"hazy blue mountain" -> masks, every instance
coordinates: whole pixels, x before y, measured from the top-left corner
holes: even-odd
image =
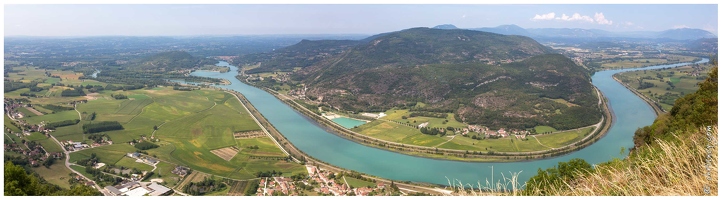
[[[506,35],[515,35],[528,36],[533,36],[533,34],[532,34],[525,29],[513,24],[511,25],[503,25],[495,27],[491,27],[481,28],[469,29],[472,30],[482,31],[496,33]]]
[[[660,38],[666,38],[678,40],[694,40],[704,38],[717,38],[717,36],[712,33],[708,31],[699,29],[682,28],[680,29],[673,29],[664,31],[660,33],[658,33],[657,37]]]
[[[432,28],[437,29],[458,29],[457,27],[451,24],[441,24],[443,25],[438,25]]]

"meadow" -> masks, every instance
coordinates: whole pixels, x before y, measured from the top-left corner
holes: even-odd
[[[113,164],[116,166],[123,166],[127,168],[135,168],[142,171],[151,171],[153,170],[153,166],[148,165],[144,163],[136,162],[136,159],[125,156],[126,157],[123,157],[115,163]]]
[[[647,66],[675,63],[686,62],[691,62],[699,58],[691,56],[673,55],[669,54],[662,58],[631,58],[627,59],[627,58],[616,61],[609,61],[602,63],[600,70],[615,69],[635,68]]]
[[[431,147],[442,143],[448,140],[448,138],[423,134],[417,129],[404,125],[393,122],[380,120],[376,120],[358,127],[351,130],[361,134],[388,141]]]
[[[387,116],[380,119],[384,119],[404,123],[408,123],[415,126],[428,122],[427,127],[444,128],[450,127],[457,128],[465,128],[469,125],[457,121],[454,117],[454,113],[446,113],[446,117],[444,118],[425,117],[421,116],[414,117],[410,117],[411,112],[408,110],[403,110],[391,109],[384,112]],[[406,119],[401,118],[405,115]]]
[[[535,136],[539,141],[541,143],[548,147],[557,148],[565,146],[573,143],[580,140],[586,136],[594,130],[594,127],[589,127],[576,130],[572,130],[555,133]]]
[[[698,88],[697,83],[702,82],[705,74],[707,74],[710,68],[709,65],[700,65],[700,67],[696,69],[689,65],[680,67],[668,69],[650,70],[636,71],[621,73],[614,76],[643,95],[658,102],[665,111],[669,111],[674,103],[675,100],[686,94],[694,93]],[[653,86],[651,87],[640,89],[640,78],[644,82],[653,84]],[[692,72],[696,72],[700,75],[704,75],[702,77],[691,75]]]
[[[355,188],[367,187],[371,187],[372,188],[376,186],[376,184],[371,182],[365,181],[358,179],[350,177],[343,177],[342,180],[345,180],[348,185]]]
[[[68,175],[72,172],[64,166],[63,162],[62,164],[62,160],[58,160],[52,165],[48,168],[43,166],[30,168],[37,173],[47,181],[50,183],[55,184],[63,188],[70,189],[68,180],[72,177]]]

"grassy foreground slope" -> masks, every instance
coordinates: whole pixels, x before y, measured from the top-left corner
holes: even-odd
[[[581,159],[573,159],[568,162],[561,162],[556,166],[545,170],[539,169],[537,174],[524,184],[518,182],[515,177],[505,179],[503,183],[490,183],[469,189],[456,188],[456,195],[515,195],[584,196],[655,195],[693,195],[697,196],[708,195],[718,196],[718,159],[717,140],[718,136],[717,111],[717,61],[707,79],[701,83],[698,91],[677,100],[670,112],[659,116],[652,125],[642,128],[635,132],[635,146],[627,158],[614,160],[594,166]]]
[[[523,193],[531,195],[714,195],[718,195],[718,182],[717,123],[718,116],[717,109],[718,85],[716,61],[714,61],[714,67],[705,81],[701,83],[698,91],[677,100],[670,112],[658,117],[652,125],[642,128],[635,132],[635,148],[630,153],[629,157],[623,160],[615,160],[601,164],[592,169],[582,160],[580,164],[568,163],[560,163],[558,168],[552,168],[545,171],[539,170],[539,174],[531,179],[527,184]]]

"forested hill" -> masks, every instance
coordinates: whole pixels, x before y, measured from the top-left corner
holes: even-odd
[[[337,55],[361,42],[353,40],[303,40],[296,44],[266,53],[261,53],[240,55],[238,58],[234,59],[234,64],[241,66],[249,64],[251,65],[261,63],[260,67],[248,71],[247,73],[256,73],[276,71],[291,71],[296,67],[307,67],[332,56]]]
[[[216,63],[215,59],[206,58],[202,58],[194,57],[188,53],[184,51],[171,51],[159,53],[145,58],[143,58],[136,62],[132,62],[125,66],[132,68],[139,68],[144,70],[163,71],[168,71],[186,69],[190,69],[195,67],[199,67],[205,65],[212,65]]]
[[[530,38],[522,36],[508,36],[485,32],[459,29],[449,30],[425,28],[413,28],[377,36],[366,43],[357,46],[345,53],[313,67],[303,71],[312,78],[311,83],[319,83],[347,73],[371,68],[388,67],[412,67],[427,64],[495,63],[512,61],[552,52],[551,50]]]
[[[598,100],[594,91],[587,71],[573,63],[570,59],[558,54],[550,54],[551,50],[528,37],[503,35],[469,30],[449,30],[422,28],[414,28],[380,35],[341,53],[295,72],[293,78],[306,84],[309,88],[306,95],[313,99],[318,98],[325,104],[343,110],[375,112],[397,107],[436,112],[451,112],[465,122],[485,125],[494,128],[528,128],[540,125],[548,125],[559,129],[574,128],[594,124],[602,117],[597,105]],[[424,102],[424,107],[412,106]]]
[[[150,56],[129,61],[118,66],[102,66],[97,68],[103,72],[98,74],[95,80],[108,83],[117,84],[133,85],[133,88],[141,88],[145,86],[165,85],[168,82],[164,79],[178,79],[213,82],[221,82],[218,80],[214,80],[209,78],[193,77],[186,77],[184,73],[199,67],[206,65],[214,65],[218,61],[208,58],[195,57],[184,51],[170,51],[160,53]]]

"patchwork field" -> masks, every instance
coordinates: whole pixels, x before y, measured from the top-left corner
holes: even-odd
[[[615,75],[619,80],[628,85],[647,97],[658,102],[664,110],[669,111],[674,103],[675,100],[687,94],[694,93],[698,88],[697,84],[703,81],[711,67],[705,63],[704,65],[686,66],[668,69],[650,70],[627,72]],[[644,83],[652,84],[651,87],[640,87],[640,80]]]
[[[240,151],[234,146],[230,147],[228,147],[219,149],[211,150],[211,154],[212,153],[221,158],[227,161],[229,161]]]
[[[601,65],[602,69],[610,69],[631,68],[636,68],[646,66],[658,65],[663,64],[671,63],[690,62],[699,58],[691,56],[671,55],[667,55],[666,58],[650,58],[628,59],[624,59],[619,61],[611,62],[606,62]]]
[[[244,196],[246,190],[254,184],[259,184],[259,180],[252,180],[250,181],[231,181],[229,185],[230,187],[229,191],[228,191],[227,195],[232,196]]]
[[[158,87],[151,89],[120,91],[102,90],[87,97],[61,97],[60,92],[68,87],[57,86],[36,93],[42,98],[29,98],[37,113],[29,109],[19,110],[30,117],[22,119],[32,124],[77,119],[81,119],[79,124],[57,128],[52,134],[60,141],[71,140],[89,143],[88,134],[83,134],[82,125],[99,121],[117,121],[123,126],[123,130],[108,131],[94,134],[107,134],[114,144],[92,148],[70,153],[70,162],[88,158],[94,153],[100,158],[100,162],[144,170],[153,170],[152,166],[138,162],[124,155],[139,150],[126,143],[144,137],[157,139],[158,148],[144,150],[160,160],[152,178],[161,178],[168,187],[177,185],[181,178],[170,172],[177,166],[187,166],[195,171],[237,179],[253,179],[258,171],[277,170],[289,175],[305,172],[305,168],[297,163],[286,161],[286,155],[268,138],[261,132],[260,128],[242,106],[235,96],[221,91],[209,90],[177,91],[169,87]],[[47,71],[62,78],[47,77],[44,70],[27,68],[28,72],[17,74],[10,74],[11,78],[28,82],[35,79],[42,82],[42,87],[49,87],[54,83],[62,83],[68,85],[106,85],[105,83],[89,80],[77,80],[81,73]],[[51,114],[51,110],[35,105],[46,105],[51,104],[69,107],[68,102],[88,99],[87,103],[77,103],[77,111],[71,110]],[[39,134],[33,134],[29,138],[41,143],[49,152],[61,152],[61,148],[51,140]],[[29,92],[28,87],[7,93],[5,97],[18,98],[20,93]],[[6,116],[6,127],[14,131],[21,131],[16,127],[10,125]],[[128,99],[115,99],[111,95],[124,94]],[[13,134],[6,134],[6,139],[21,140]],[[239,139],[235,139],[234,133],[243,133]],[[81,166],[72,166],[78,170],[85,171]],[[229,151],[227,147],[237,147],[238,149]],[[159,128],[154,134],[154,126]]]

